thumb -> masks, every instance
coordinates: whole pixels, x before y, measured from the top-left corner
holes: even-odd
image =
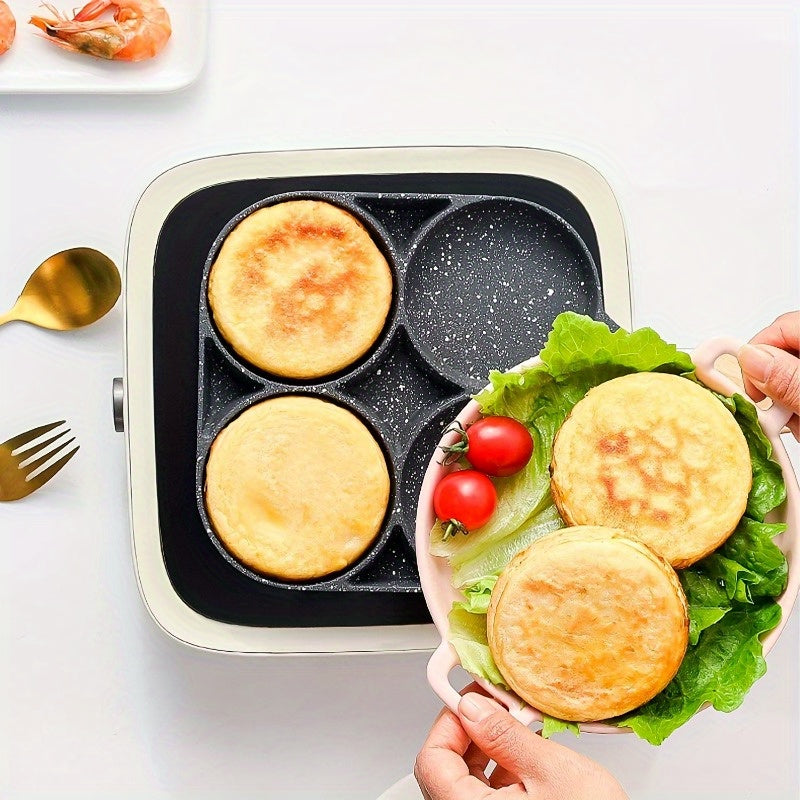
[[[795,355],[773,346],[760,344],[756,345],[746,344],[739,350],[738,358],[744,374],[767,396],[796,413],[800,413],[800,359]]]
[[[525,783],[525,777],[544,782],[557,770],[555,762],[559,760],[559,746],[545,740],[518,721],[505,709],[489,698],[476,693],[467,693],[460,701],[458,710],[463,726],[470,737],[480,750],[499,765],[515,775]]]

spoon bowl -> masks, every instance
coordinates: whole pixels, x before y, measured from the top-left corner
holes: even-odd
[[[31,275],[12,309],[0,317],[0,325],[13,320],[22,321],[52,330],[71,330],[86,326],[98,320],[113,308],[121,292],[121,279],[115,263],[102,253],[90,248],[70,248],[49,257]]]

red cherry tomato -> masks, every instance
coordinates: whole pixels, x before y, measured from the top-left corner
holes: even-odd
[[[466,431],[467,443],[466,457],[474,468],[486,474],[499,477],[509,476],[523,469],[530,459],[533,449],[533,441],[527,428],[515,419],[501,416],[489,416],[481,419],[470,426]]]
[[[488,522],[495,510],[497,499],[495,488],[490,479],[483,474],[474,470],[462,470],[450,473],[440,480],[434,491],[433,503],[436,516],[446,524],[445,538],[458,532],[465,533],[479,528]]]

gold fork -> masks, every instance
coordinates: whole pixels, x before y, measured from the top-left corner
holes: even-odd
[[[63,453],[70,444],[75,440],[75,436],[62,442],[48,451],[48,447],[71,432],[68,428],[41,442],[35,442],[39,438],[66,423],[62,420],[35,428],[13,437],[0,445],[0,501],[8,501],[20,499],[40,488],[64,467],[79,449],[77,445],[44,469],[40,469],[54,457]]]

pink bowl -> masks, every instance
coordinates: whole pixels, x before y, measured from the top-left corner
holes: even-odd
[[[461,662],[449,641],[448,613],[460,594],[452,587],[450,567],[446,559],[432,556],[429,551],[429,535],[435,521],[432,498],[435,485],[450,470],[438,463],[436,451],[432,457],[424,477],[417,510],[415,540],[417,560],[422,588],[427,605],[442,641],[429,660],[427,672],[430,685],[446,706],[455,711],[460,698],[459,693],[450,682],[450,673]],[[773,456],[781,466],[787,490],[787,501],[770,519],[787,522],[787,530],[775,540],[787,557],[789,570],[787,588],[777,601],[782,609],[782,618],[778,625],[763,638],[763,648],[765,656],[771,650],[785,626],[800,588],[800,490],[787,453],[779,434],[791,416],[791,411],[775,403],[768,411],[758,410],[759,421],[773,448]],[[730,338],[723,337],[710,340],[696,349],[692,356],[700,379],[713,389],[729,396],[740,389],[715,368],[715,362],[720,355],[737,353],[742,343]],[[543,721],[541,712],[526,704],[513,693],[505,691],[482,679],[476,679],[482,687],[510,710],[512,714],[526,724]],[[581,731],[593,733],[629,733],[629,729],[597,722],[580,724]],[[470,400],[455,419],[465,426],[480,417],[478,403]],[[516,372],[541,362],[537,356],[515,367]],[[455,433],[447,433],[441,438],[440,445],[452,444],[457,437]]]

